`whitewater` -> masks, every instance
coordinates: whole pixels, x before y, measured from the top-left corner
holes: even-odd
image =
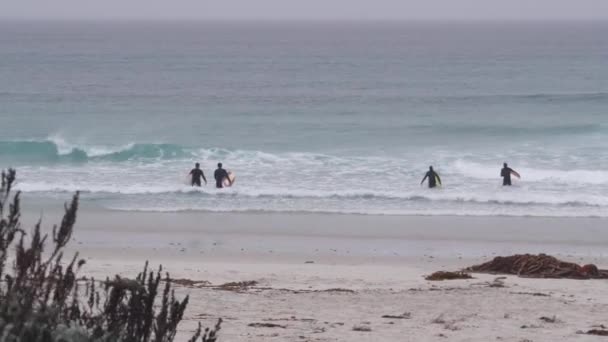
[[[80,190],[84,199],[111,209],[139,211],[280,211],[404,215],[504,215],[527,216],[604,216],[608,203],[608,171],[577,169],[564,170],[547,168],[536,168],[523,162],[516,168],[524,176],[511,188],[501,187],[499,159],[488,156],[488,160],[450,153],[436,158],[435,168],[440,172],[444,183],[440,189],[429,189],[419,184],[425,170],[424,160],[418,154],[404,154],[400,156],[342,156],[313,153],[269,153],[260,151],[208,149],[167,144],[128,144],[121,147],[99,146],[72,146],[60,140],[10,142],[29,152],[18,154],[20,180],[15,188],[28,194],[46,197],[66,196]],[[199,189],[189,186],[187,173],[195,162],[200,162],[207,177],[211,177],[216,163],[221,162],[239,175],[234,188],[218,190],[211,185]]]
[[[310,212],[397,215],[427,215],[608,217],[608,70],[605,66],[608,26],[600,23],[500,24],[481,23],[467,24],[326,23],[317,25],[270,23],[208,23],[204,24],[148,23],[144,27],[127,24],[37,23],[26,26],[10,23],[0,23],[0,167],[17,167],[19,180],[16,186],[28,198],[56,201],[80,190],[83,203],[121,211]],[[186,175],[197,161],[210,179],[218,161],[237,174],[235,187],[219,190],[211,186],[191,188]],[[435,190],[419,184],[430,164],[440,173],[444,186]],[[504,161],[523,176],[511,187],[502,187],[499,173]]]

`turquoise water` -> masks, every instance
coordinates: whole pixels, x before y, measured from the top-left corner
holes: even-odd
[[[111,209],[165,211],[199,210],[214,211],[311,211],[382,214],[470,215],[608,216],[608,112],[608,23],[264,23],[56,23],[0,22],[0,165],[17,167],[21,178],[18,187],[29,196],[44,198],[66,197],[70,191],[83,190],[83,199]],[[219,191],[209,187],[195,190],[185,185],[186,175],[194,162],[201,162],[208,177],[219,160],[238,175],[235,187]],[[445,183],[443,189],[429,190],[418,185],[428,166],[433,164]],[[505,160],[523,176],[512,188],[501,188],[500,167]]]

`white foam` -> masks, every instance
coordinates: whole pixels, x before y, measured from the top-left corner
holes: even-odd
[[[217,196],[229,196],[222,204],[226,210],[327,211],[332,212],[397,214],[503,215],[507,214],[551,216],[602,216],[601,211],[608,208],[608,173],[603,171],[576,169],[515,167],[523,177],[510,188],[501,187],[500,171],[501,161],[494,162],[486,155],[474,160],[472,156],[462,157],[445,154],[434,164],[442,177],[444,185],[442,189],[430,190],[419,185],[427,166],[419,155],[389,156],[335,156],[313,153],[270,153],[257,151],[212,149],[193,149],[199,157],[186,160],[172,159],[155,159],[151,161],[90,161],[84,164],[56,164],[20,168],[18,190],[43,196],[50,193],[86,192],[88,198],[101,198],[106,206],[117,208],[168,210],[224,210],[217,207]],[[236,187],[220,190],[213,189],[212,171],[217,161],[222,161],[227,168],[237,173]],[[194,161],[201,162],[210,183],[207,187],[193,188],[184,184],[184,180]]]
[[[575,183],[580,184],[608,184],[608,171],[600,170],[570,169],[566,170],[554,169],[546,169],[511,166],[521,174],[523,180],[534,182],[545,182],[569,184]],[[457,160],[451,164],[454,170],[465,177],[488,180],[491,179],[497,179],[500,173],[501,164],[486,164]]]

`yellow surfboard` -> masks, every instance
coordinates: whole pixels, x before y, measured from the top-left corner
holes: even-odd
[[[437,187],[442,187],[442,184],[438,176],[435,176],[435,179]]]

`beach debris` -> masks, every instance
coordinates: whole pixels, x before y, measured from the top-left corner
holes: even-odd
[[[254,322],[256,323],[252,323],[248,324],[249,327],[262,328],[280,328],[284,329],[288,327],[287,326],[273,323],[266,323]]]
[[[312,261],[305,261],[305,264],[313,264],[316,262]]]
[[[372,328],[370,326],[366,325],[354,325],[352,329],[353,331],[366,332],[371,332],[372,330]]]
[[[552,295],[538,292],[510,292],[510,294],[526,295],[535,296],[549,297]]]
[[[496,277],[493,281],[488,283],[488,287],[500,288],[505,287],[505,283],[504,280],[506,280],[506,277]]]
[[[278,321],[293,321],[308,322],[312,322],[310,323],[316,322],[316,319],[310,318],[298,318],[295,316],[290,316],[292,317],[278,318],[267,318],[262,320],[267,322]]]
[[[305,289],[292,289],[284,288],[262,287],[255,287],[255,290],[259,292],[264,291],[277,291],[290,293],[295,294],[321,293],[327,292],[330,293],[334,292],[339,293],[356,293],[356,291],[350,289],[336,288],[325,289],[321,290]],[[249,288],[245,289],[246,290]]]
[[[519,254],[505,257],[499,256],[488,262],[482,264],[469,267],[464,271],[472,272],[502,274],[508,274],[517,275],[522,277],[541,278],[557,278],[580,279],[608,279],[608,270],[600,270],[594,264],[581,265],[560,260],[552,256],[541,253],[537,255],[527,254]]]
[[[205,287],[211,285],[211,283],[207,281],[203,280],[193,280],[185,278],[180,278],[178,279],[171,279],[171,282],[177,285],[180,285],[186,287]]]
[[[482,286],[496,288],[501,288],[506,287],[504,280],[508,278],[502,276],[500,277],[496,277],[493,281],[487,281],[476,283],[472,283],[471,286]]]
[[[345,325],[345,323],[343,322],[330,322],[326,321],[322,324],[328,325],[332,328],[340,327]]]
[[[355,291],[350,289],[340,288],[329,288],[331,289],[321,290],[317,290],[312,292],[336,292],[351,293],[355,293]]]
[[[465,272],[461,271],[454,272],[446,271],[437,271],[439,272],[435,272],[430,275],[425,277],[426,280],[433,281],[453,280],[458,279],[472,279],[473,277],[469,274]]]
[[[393,319],[410,319],[411,317],[411,313],[409,312],[404,312],[403,314],[397,315],[383,315],[382,318]]]
[[[239,292],[240,291],[245,291],[254,286],[258,284],[258,282],[256,281],[243,281],[239,282],[231,282],[222,284],[215,288],[216,289],[220,290],[233,291]]]
[[[457,331],[461,329],[461,328],[454,324],[457,322],[449,322],[445,324],[444,324],[443,328],[447,330],[453,331]]]
[[[312,333],[315,334],[323,333],[327,331],[326,328],[322,327],[315,327],[314,329],[313,327]]]
[[[607,336],[608,336],[608,330],[598,329],[587,330],[586,334],[590,335]]]
[[[447,319],[446,320],[444,312],[431,321],[432,324],[440,324],[444,326],[442,327],[446,330],[454,331],[461,330],[461,327],[456,324],[461,323],[465,322],[468,318],[469,318],[477,316],[477,314],[475,314],[464,316],[459,317],[451,319]]]
[[[539,318],[541,320],[547,323],[556,323],[560,322],[554,314],[552,317],[543,316]]]
[[[464,319],[456,320],[451,320],[449,321],[444,318],[444,314],[441,314],[435,318],[430,322],[433,324],[439,324],[443,325],[443,328],[447,330],[456,331],[461,329],[455,324],[458,322],[464,321]]]
[[[431,321],[431,323],[436,324],[445,324],[446,322],[446,320],[444,318],[444,314],[441,314],[435,318]]]

